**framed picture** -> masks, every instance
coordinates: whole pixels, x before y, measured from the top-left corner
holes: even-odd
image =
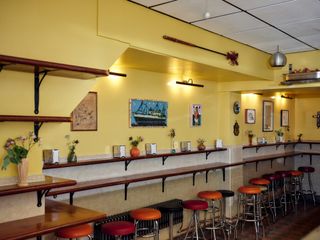
[[[248,124],[255,124],[256,120],[256,113],[255,109],[245,109],[245,123]]]
[[[190,119],[191,127],[200,127],[202,124],[202,108],[201,104],[191,104],[190,113]]]
[[[287,110],[281,110],[281,117],[280,121],[281,127],[288,127],[289,125],[289,111]]]
[[[97,131],[97,92],[89,92],[86,96],[78,105],[73,111],[71,114],[72,121],[71,124],[71,130],[74,131]]]
[[[134,99],[130,99],[130,127],[167,127],[168,103],[163,101],[150,100]]]
[[[271,101],[263,101],[263,114],[262,121],[263,119],[262,126],[262,131],[265,132],[272,132],[274,128],[274,103]]]

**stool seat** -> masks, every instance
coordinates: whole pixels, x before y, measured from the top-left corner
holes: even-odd
[[[178,212],[182,210],[183,208],[180,202],[170,202],[172,203],[167,203],[164,205],[159,207],[159,210],[162,212]]]
[[[283,178],[290,177],[291,176],[291,172],[289,171],[277,171],[274,173],[278,174]]]
[[[302,166],[297,169],[300,171],[306,173],[311,173],[315,171],[315,168],[314,167],[306,166]]]
[[[281,176],[278,174],[266,174],[262,176],[264,178],[270,181],[275,181],[281,179]]]
[[[259,185],[269,185],[270,183],[270,181],[264,178],[252,178],[254,179],[250,179],[249,182],[250,184]]]
[[[236,194],[232,191],[228,190],[216,190],[222,194],[223,198],[232,197]]]
[[[291,170],[293,171],[290,171],[291,175],[297,177],[302,175],[303,173],[303,172],[295,170]]]
[[[188,201],[184,201],[182,204],[184,208],[192,210],[206,210],[208,207],[208,203],[206,201],[198,200],[186,200]]]
[[[254,186],[250,185],[248,186],[243,186],[238,189],[238,190],[240,193],[249,194],[257,194],[261,193],[261,188],[257,186]]]
[[[108,235],[115,236],[122,236],[132,234],[135,232],[135,227],[134,223],[126,221],[117,221],[113,222],[110,222],[102,225],[102,232]]]
[[[198,197],[203,199],[212,200],[217,200],[222,199],[222,194],[220,192],[216,191],[202,191],[198,193]]]
[[[87,236],[93,233],[93,227],[89,224],[84,224],[76,226],[64,228],[57,231],[56,236],[60,238],[78,238]]]
[[[133,210],[130,212],[130,216],[134,219],[139,220],[155,220],[161,218],[161,212],[159,210],[151,208],[140,208],[142,209]]]

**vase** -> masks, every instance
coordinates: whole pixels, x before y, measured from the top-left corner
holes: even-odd
[[[140,150],[135,146],[133,146],[130,151],[130,156],[133,157],[138,157],[140,154]]]
[[[249,144],[251,147],[252,143],[253,137],[249,136],[248,138],[249,140]]]
[[[203,144],[199,144],[197,147],[199,151],[202,151],[206,149],[206,146]]]
[[[74,151],[70,151],[67,157],[67,162],[69,163],[73,163],[77,162],[77,157],[75,152]]]
[[[171,141],[171,153],[176,153],[175,147],[174,144],[174,138],[172,138]]]
[[[18,173],[17,185],[21,187],[29,185],[28,184],[28,159],[26,158],[22,158],[20,163],[17,165]]]

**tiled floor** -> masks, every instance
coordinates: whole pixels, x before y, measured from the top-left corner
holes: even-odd
[[[307,207],[306,211],[303,210],[303,207],[299,207],[299,210],[297,214],[292,212],[284,217],[280,216],[275,223],[269,226],[266,224],[265,229],[266,233],[265,237],[259,239],[266,240],[299,240],[301,239],[315,228],[320,225],[320,204],[318,203],[316,207],[312,206]],[[255,238],[254,228],[253,224],[246,223],[243,233],[240,229],[238,232],[238,240],[254,240]],[[222,240],[223,238],[219,232],[218,235],[217,240]],[[207,236],[207,240],[211,240],[210,233]],[[179,239],[184,239],[182,238],[176,238]],[[318,239],[320,240],[320,235]]]

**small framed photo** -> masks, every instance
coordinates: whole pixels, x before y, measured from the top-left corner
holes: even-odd
[[[281,127],[288,127],[289,125],[289,111],[287,110],[281,110],[281,117],[280,121]]]
[[[262,127],[262,131],[265,132],[272,132],[274,128],[274,103],[271,101],[263,101],[263,116],[262,121],[263,119]]]
[[[255,124],[256,120],[256,113],[255,109],[245,109],[245,123],[248,124]]]
[[[202,105],[200,104],[191,104],[190,115],[190,119],[191,127],[200,127],[202,124]]]
[[[97,131],[97,92],[89,92],[73,111],[71,114],[72,121],[71,124],[71,131]]]

